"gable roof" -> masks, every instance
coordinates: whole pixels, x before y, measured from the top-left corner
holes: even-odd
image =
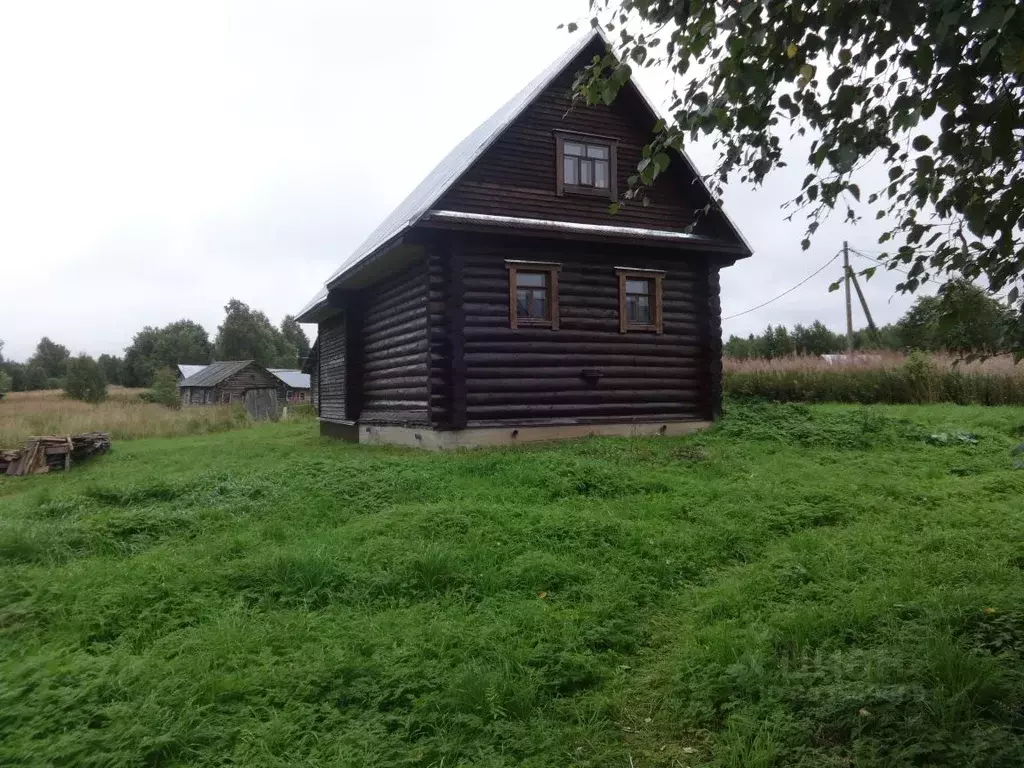
[[[609,40],[598,26],[577,41],[509,101],[459,143],[367,238],[356,249],[328,279],[322,288],[298,314],[300,321],[313,323],[315,312],[325,307],[329,289],[351,270],[397,238],[431,213],[431,209],[443,196],[526,109],[563,71],[593,43],[600,41],[607,47]],[[752,247],[728,216],[719,208],[726,225],[750,255]],[[634,77],[629,80],[654,118],[661,115],[654,103],[640,87]],[[680,158],[695,178],[699,180],[710,197],[710,192],[687,154],[680,150]],[[693,235],[694,240],[708,240]]]
[[[311,389],[310,375],[295,369],[285,369],[269,368],[268,371],[283,382],[286,386],[292,389]]]
[[[251,360],[244,360],[242,361],[228,361],[214,362],[207,366],[203,367],[201,371],[180,382],[179,387],[213,387],[255,362]]]
[[[204,364],[178,364],[177,368],[180,376],[186,379],[200,372],[207,366]]]

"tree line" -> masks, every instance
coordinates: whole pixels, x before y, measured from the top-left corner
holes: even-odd
[[[899,321],[875,329],[862,328],[854,331],[854,349],[914,350],[951,352],[958,354],[998,354],[1021,348],[1024,337],[1024,323],[1018,313],[992,297],[982,289],[964,281],[952,281],[939,295],[919,297]],[[795,325],[791,331],[784,325],[769,326],[760,334],[746,337],[730,336],[724,346],[725,355],[738,358],[772,358],[793,355],[818,355],[844,352],[847,348],[847,335],[833,332],[818,320],[809,326]]]
[[[45,389],[66,389],[71,396],[89,400],[101,399],[108,384],[132,387],[151,387],[160,370],[171,369],[180,364],[207,364],[215,360],[254,360],[263,366],[277,368],[296,368],[301,366],[310,351],[310,341],[293,315],[287,315],[277,327],[266,314],[232,298],[225,306],[225,317],[213,340],[199,323],[185,319],[159,327],[147,326],[136,333],[122,356],[103,353],[94,359],[87,355],[72,356],[69,349],[46,336],[41,339],[31,357],[26,362],[4,361],[0,340],[0,391],[27,391]]]

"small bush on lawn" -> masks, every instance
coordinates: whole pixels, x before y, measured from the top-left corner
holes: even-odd
[[[180,407],[180,399],[177,378],[171,369],[165,368],[156,373],[152,386],[145,401],[156,403],[174,408]]]
[[[900,367],[884,368],[855,368],[838,366],[826,369],[764,370],[729,371],[724,375],[724,392],[734,398],[756,398],[777,402],[889,404],[926,404],[948,402],[964,405],[1024,405],[1024,375],[940,368],[926,356],[915,352]]]
[[[103,400],[106,396],[107,392],[105,376],[101,368],[95,360],[87,355],[83,354],[68,361],[67,380],[64,389],[65,393],[68,397],[86,402],[97,403]]]

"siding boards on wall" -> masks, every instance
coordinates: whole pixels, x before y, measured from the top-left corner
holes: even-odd
[[[395,276],[365,290],[362,295],[361,358],[363,403],[359,418],[361,422],[420,425],[428,423],[428,288],[429,278],[428,259],[422,259]]]
[[[469,426],[553,421],[652,421],[705,418],[708,355],[706,259],[696,254],[668,253],[661,249],[628,249],[606,246],[479,236],[464,239],[466,408]],[[507,259],[560,262],[559,295],[560,329],[509,328]],[[617,266],[664,270],[664,333],[619,332]],[[601,374],[596,380],[583,377],[584,370]]]
[[[434,208],[489,214],[673,230],[680,230],[693,221],[693,210],[707,202],[700,199],[700,187],[679,162],[675,162],[649,193],[650,206],[630,202],[615,217],[608,214],[609,198],[568,194],[558,197],[556,185],[556,129],[618,139],[618,187],[620,194],[628,188],[627,179],[641,159],[643,145],[650,140],[653,123],[640,97],[627,87],[612,105],[572,106],[569,94],[575,71],[593,54],[588,50],[541,94],[440,201]],[[703,221],[697,231],[705,232]]]
[[[319,388],[318,401],[320,418],[330,421],[343,421],[347,419],[346,402],[346,325],[344,316],[338,316],[320,324],[318,332],[320,341],[319,352]]]

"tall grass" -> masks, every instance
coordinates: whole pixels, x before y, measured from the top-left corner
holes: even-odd
[[[1016,366],[1006,357],[974,363],[958,362],[954,357],[916,354],[907,357],[894,353],[874,353],[855,357],[851,360],[831,364],[817,357],[791,357],[768,360],[747,360],[725,359],[724,392],[735,398],[761,398],[777,402],[892,404],[921,404],[944,403],[991,405],[1024,405],[1024,365]]]
[[[826,406],[739,404],[713,429],[683,438],[605,439],[442,454],[317,440],[314,424],[298,421],[192,438],[138,441],[66,474],[0,480],[0,766],[130,768],[149,766],[529,768],[1020,768],[1024,763],[1024,472],[1011,469],[1010,454],[1024,409],[939,406]],[[978,442],[932,445],[930,433],[972,431]]]
[[[54,434],[72,434],[93,431],[107,431],[116,439],[193,435],[238,428],[247,424],[244,413],[229,406],[217,406],[176,410],[161,405],[141,402],[138,398],[139,390],[111,388],[108,398],[100,404],[91,404],[65,398],[59,390],[9,393],[0,403],[0,447],[15,447],[31,435]]]

